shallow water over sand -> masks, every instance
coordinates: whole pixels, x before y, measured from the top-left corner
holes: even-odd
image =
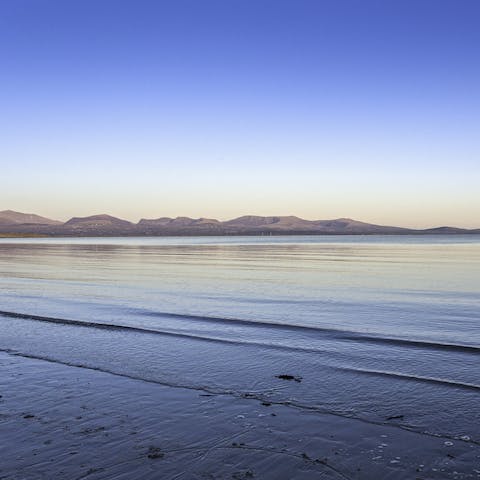
[[[0,349],[68,364],[89,367],[154,382],[296,405],[301,408],[361,418],[373,422],[386,422],[414,430],[480,442],[480,236],[275,237],[257,238],[248,237],[0,240]],[[300,382],[278,379],[279,373],[302,377]]]

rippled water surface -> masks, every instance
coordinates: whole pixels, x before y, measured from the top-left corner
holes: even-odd
[[[0,240],[0,349],[78,366],[90,367],[151,381],[235,395],[248,395],[274,402],[288,402],[303,408],[357,417],[376,422],[396,422],[400,426],[448,436],[480,440],[480,236],[269,237],[242,237]],[[289,374],[301,377],[301,382],[276,379],[277,374]]]

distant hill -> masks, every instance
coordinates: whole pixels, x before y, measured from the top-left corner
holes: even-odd
[[[441,227],[419,230],[390,226],[371,224],[347,218],[324,220],[307,220],[294,216],[262,216],[246,215],[227,221],[205,218],[175,217],[177,218],[163,217],[155,219],[142,219],[137,224],[105,214],[82,217],[74,217],[63,223],[33,214],[27,214],[7,210],[0,213],[0,234],[11,236],[15,234],[24,235],[72,236],[169,236],[178,235],[182,236],[205,235],[290,235],[294,234],[315,235],[427,234],[480,234],[480,229],[470,230],[452,227]]]
[[[375,225],[344,218],[331,220],[307,220],[294,216],[272,216],[268,217],[254,216],[243,216],[223,223],[222,224],[225,228],[232,232],[241,232],[245,230],[252,232],[270,232],[275,233],[293,232],[297,233],[338,234],[375,233],[409,233],[413,230],[397,227],[383,226]]]
[[[225,229],[222,227],[223,223],[215,219],[200,218],[196,219],[185,217],[167,218],[169,217],[163,217],[151,220],[145,219],[140,220],[136,228],[141,235],[167,235],[188,234],[193,235],[198,234],[202,235],[209,234],[225,234]]]
[[[175,218],[163,217],[160,218],[151,220],[143,219],[139,221],[138,225],[143,226],[150,226],[157,227],[155,226],[170,227],[188,227],[192,226],[199,225],[213,224],[214,225],[222,223],[215,219],[211,219],[203,218],[195,219],[187,217],[177,217]]]
[[[0,211],[0,225],[16,225],[23,224],[46,225],[60,225],[61,222],[43,217],[35,214],[29,214],[17,212],[10,210]]]
[[[470,231],[465,229],[454,227],[442,226],[444,227],[439,227],[427,229],[425,231],[426,233],[439,234],[461,234],[470,232],[474,233],[476,231]]]
[[[134,230],[134,224],[128,221],[104,214],[85,217],[74,217],[63,224],[61,229],[65,234],[88,235],[99,233],[101,235],[110,235],[130,233]]]

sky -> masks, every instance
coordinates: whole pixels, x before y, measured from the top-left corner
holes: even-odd
[[[168,216],[231,218],[245,214],[266,215],[296,215],[308,219],[353,218],[368,222],[421,228],[442,225],[480,228],[480,1],[471,0],[1,0],[0,5],[0,208],[40,214],[61,220],[104,212],[130,220]]]

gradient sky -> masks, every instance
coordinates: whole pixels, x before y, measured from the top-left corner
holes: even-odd
[[[105,212],[132,220],[180,215],[231,218],[242,214],[295,215],[312,219],[350,217],[369,222],[419,227],[449,224],[480,228],[480,1],[474,0],[6,0],[0,1],[0,208],[33,212],[59,219]]]

